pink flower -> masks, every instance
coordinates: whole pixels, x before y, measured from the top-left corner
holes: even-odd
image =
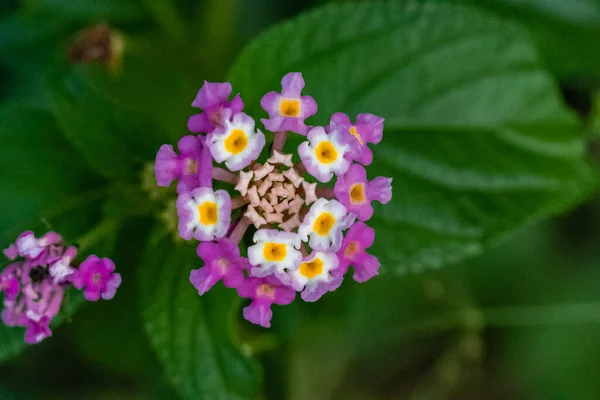
[[[391,200],[392,194],[392,188],[391,186],[392,178],[378,177],[370,181],[367,181],[366,171],[364,167],[358,164],[353,164],[344,176],[339,176],[334,188],[337,199],[347,208],[349,212],[354,212],[360,221],[366,221],[370,219],[373,213],[371,201],[378,201],[383,204],[387,203]]]
[[[373,244],[375,235],[374,229],[361,222],[357,222],[348,231],[343,241],[341,248],[337,253],[339,261],[339,270],[338,274],[342,276],[346,273],[351,264],[354,268],[353,279],[358,282],[364,282],[377,275],[380,264],[376,257],[367,253],[366,250]]]
[[[203,109],[202,113],[191,116],[188,121],[188,129],[194,133],[210,133],[217,127],[223,125],[223,111],[227,109],[231,110],[231,117],[244,109],[244,104],[238,93],[229,103],[228,100],[232,91],[231,83],[212,83],[205,81],[203,86],[199,91],[195,99],[192,103],[193,107]]]
[[[354,125],[346,114],[338,112],[331,117],[329,128],[330,132],[336,130],[342,133],[345,141],[351,146],[350,152],[345,156],[364,165],[370,165],[373,159],[373,155],[366,143],[372,143],[377,144],[382,140],[384,119],[372,114],[359,114],[356,119],[356,123]]]
[[[212,187],[212,158],[204,137],[188,135],[183,137],[178,144],[180,155],[176,154],[171,145],[162,145],[157,154],[155,166],[155,171],[157,182],[159,186],[168,187],[174,180],[178,180],[177,193],[182,194],[201,186]]]
[[[72,279],[73,284],[77,289],[81,289],[85,288],[84,297],[90,301],[96,301],[102,298],[106,300],[112,299],[121,283],[121,278],[120,274],[114,272],[115,266],[112,260],[105,258],[100,259],[95,255],[91,255],[82,263]]]
[[[273,274],[263,278],[249,278],[237,289],[239,296],[252,299],[251,304],[243,309],[244,319],[269,329],[272,316],[271,304],[285,305],[289,304],[295,299],[295,292],[292,288],[285,285],[277,278]]]
[[[303,78],[301,73],[288,73],[281,79],[282,92],[278,93],[274,91],[267,93],[261,100],[261,106],[269,115],[269,119],[261,119],[266,129],[272,132],[283,131],[290,131],[305,135],[308,129],[304,122],[305,119],[313,115],[317,112],[317,105],[314,99],[310,96],[301,96],[301,92],[305,85]]]
[[[240,256],[240,252],[237,245],[227,238],[222,238],[214,242],[204,242],[200,243],[197,249],[198,256],[205,262],[204,267],[191,271],[190,276],[190,281],[198,291],[200,295],[205,293],[221,279],[225,287],[232,288],[237,288],[244,282],[244,270],[250,270],[250,265],[247,259]]]

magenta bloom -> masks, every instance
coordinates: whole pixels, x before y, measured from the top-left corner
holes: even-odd
[[[273,274],[263,278],[248,278],[237,289],[238,293],[241,297],[253,299],[251,304],[243,309],[244,319],[269,329],[272,316],[271,304],[285,305],[289,304],[295,299],[295,291],[290,287],[285,285],[277,278]]]
[[[244,270],[250,270],[250,265],[247,259],[240,256],[239,246],[227,238],[222,238],[214,242],[204,242],[200,243],[197,249],[198,256],[204,261],[205,266],[199,269],[192,270],[190,274],[190,281],[198,291],[200,295],[204,294],[220,280],[223,280],[224,287],[233,288],[237,288],[244,282]]]
[[[273,91],[266,94],[261,100],[261,106],[269,115],[269,119],[261,119],[266,129],[273,132],[282,131],[290,131],[305,135],[308,129],[304,122],[305,119],[313,115],[317,112],[317,105],[314,99],[310,96],[301,96],[301,92],[305,85],[303,78],[301,73],[288,73],[281,79],[282,90],[281,94]]]
[[[114,272],[115,266],[112,260],[105,258],[101,259],[94,255],[91,255],[81,264],[72,279],[73,284],[77,289],[81,289],[85,288],[84,297],[90,301],[97,301],[101,297],[106,300],[112,299],[121,283],[121,278],[120,274]]]
[[[223,125],[223,112],[226,108],[230,110],[232,116],[242,111],[244,107],[244,104],[238,93],[229,103],[228,100],[232,91],[230,82],[222,83],[212,83],[205,81],[203,86],[199,91],[195,99],[192,103],[193,107],[203,109],[202,113],[191,116],[188,121],[188,129],[194,133],[210,133],[217,127]]]
[[[345,141],[351,146],[351,151],[345,156],[364,165],[370,165],[373,159],[373,155],[366,143],[372,143],[377,144],[382,140],[384,119],[372,114],[358,114],[355,124],[352,124],[348,116],[343,113],[339,112],[334,114],[331,118],[329,127],[330,131],[336,130],[343,133]]]
[[[157,182],[159,186],[168,187],[175,180],[179,180],[177,187],[177,194],[188,192],[198,187],[212,187],[212,159],[208,147],[205,143],[205,137],[189,135],[183,137],[178,144],[180,155],[176,154],[171,145],[162,145],[157,154],[155,168]]]
[[[377,201],[383,204],[388,203],[391,199],[392,195],[391,178],[381,177],[377,177],[371,181],[367,181],[366,171],[364,167],[358,164],[353,164],[343,176],[339,176],[334,188],[337,199],[346,207],[348,211],[356,213],[359,220],[366,221],[370,219],[373,213],[372,201]]]
[[[21,268],[21,264],[12,264],[5,268],[0,274],[0,293],[4,291],[5,299],[10,301],[16,299],[19,293],[20,289],[19,281],[17,273],[19,268]]]
[[[341,248],[337,253],[339,261],[339,273],[343,276],[351,264],[354,268],[353,279],[358,282],[364,282],[377,275],[380,264],[377,257],[366,253],[366,249],[370,247],[374,242],[375,234],[374,229],[368,226],[363,222],[357,222],[348,231],[343,241]]]

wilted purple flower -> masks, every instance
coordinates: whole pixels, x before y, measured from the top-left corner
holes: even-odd
[[[231,83],[212,83],[205,81],[192,104],[193,107],[203,109],[202,113],[191,116],[188,121],[188,129],[194,133],[209,133],[223,124],[223,114],[225,110],[231,110],[231,116],[243,111],[244,105],[238,93],[230,102],[228,101],[232,91]]]
[[[356,222],[349,230],[345,237],[341,247],[337,253],[339,260],[339,268],[342,275],[347,271],[351,264],[354,268],[353,279],[358,282],[364,282],[377,275],[380,264],[376,257],[367,253],[366,249],[370,247],[374,242],[375,234],[374,229],[361,222]]]
[[[271,304],[285,305],[290,304],[295,299],[295,291],[288,286],[283,284],[280,280],[273,275],[262,278],[249,278],[244,281],[241,286],[237,288],[238,293],[241,297],[253,299],[251,304],[243,309],[244,318],[251,322],[262,326],[266,328],[270,327],[270,321],[272,317]]]
[[[222,279],[224,286],[230,288],[237,288],[244,280],[244,270],[249,270],[250,265],[247,259],[240,256],[240,252],[237,244],[232,242],[229,238],[221,238],[214,242],[204,242],[200,243],[197,249],[198,256],[204,261],[204,267],[191,271],[190,276],[190,281],[201,295],[208,291],[213,285]]]
[[[212,187],[212,160],[204,137],[188,135],[183,137],[178,144],[180,155],[176,154],[171,145],[162,145],[157,154],[155,168],[157,182],[159,186],[168,187],[174,180],[178,180],[177,193],[181,194],[192,190],[197,187],[204,186]]]
[[[261,120],[267,130],[272,132],[285,131],[289,131],[305,135],[308,129],[303,120],[317,113],[317,105],[314,99],[310,96],[301,96],[301,92],[305,85],[303,78],[301,73],[289,73],[281,79],[282,90],[281,94],[273,91],[268,93],[262,98],[261,103],[262,108],[268,112],[270,118]]]
[[[348,158],[364,165],[371,165],[373,158],[372,150],[366,144],[371,143],[377,144],[382,140],[384,119],[372,114],[360,114],[357,116],[356,123],[352,124],[349,118],[346,114],[338,112],[332,115],[330,123],[329,129],[341,132],[343,135],[343,140],[350,145],[350,150],[346,156]]]
[[[370,181],[367,180],[366,171],[364,167],[358,164],[353,164],[344,176],[339,176],[334,188],[337,199],[350,211],[354,212],[360,221],[366,221],[370,219],[373,213],[372,201],[378,201],[383,204],[387,203],[391,200],[392,194],[392,188],[391,186],[392,178],[378,177]]]
[[[112,260],[105,258],[101,259],[95,255],[91,255],[82,263],[72,279],[73,285],[80,290],[85,288],[84,297],[90,301],[96,301],[101,298],[107,300],[112,299],[121,283],[121,277],[119,273],[114,273],[115,266]]]
[[[62,257],[52,263],[49,268],[49,274],[53,279],[55,283],[59,283],[63,282],[69,278],[76,270],[71,266],[72,260],[76,257],[77,253],[77,248],[72,246],[68,247]]]

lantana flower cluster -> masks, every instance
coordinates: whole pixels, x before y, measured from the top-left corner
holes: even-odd
[[[8,326],[26,327],[25,342],[29,344],[35,344],[52,335],[49,324],[59,313],[66,290],[73,287],[83,291],[84,297],[89,301],[96,301],[101,298],[107,300],[112,299],[121,283],[121,275],[114,272],[115,266],[112,260],[92,255],[80,263],[76,260],[78,249],[74,246],[66,246],[61,236],[55,232],[49,232],[37,239],[32,231],[26,231],[20,235],[14,243],[4,250],[4,255],[12,262],[0,272],[0,293],[4,293],[3,309],[1,314],[3,323]]]
[[[183,137],[178,144],[179,154],[167,143],[158,150],[155,167],[157,185],[167,187],[177,180],[179,234],[183,239],[200,241],[196,252],[205,265],[191,272],[190,280],[201,296],[219,281],[252,302],[243,310],[244,318],[265,327],[270,326],[272,304],[285,305],[291,303],[298,292],[304,301],[312,302],[339,287],[350,266],[354,268],[353,278],[359,282],[367,281],[378,273],[380,262],[367,251],[374,241],[375,231],[365,223],[373,216],[372,202],[388,203],[392,195],[391,178],[379,177],[369,180],[365,167],[371,164],[373,155],[368,143],[377,144],[382,140],[384,119],[371,114],[359,114],[354,122],[344,113],[335,113],[326,127],[305,125],[305,119],[317,113],[317,104],[311,96],[301,95],[305,84],[301,73],[288,73],[281,81],[283,91],[266,93],[260,104],[270,117],[261,120],[265,130],[274,133],[269,153],[257,161],[267,147],[265,136],[252,117],[243,112],[244,104],[239,94],[230,99],[232,88],[230,83],[204,83],[192,105],[203,110],[188,120],[188,129],[195,134]],[[282,151],[289,133],[301,134],[305,139],[292,155]],[[246,235],[252,241],[245,255],[241,254],[239,245]],[[230,185],[229,190],[212,188],[216,180]]]

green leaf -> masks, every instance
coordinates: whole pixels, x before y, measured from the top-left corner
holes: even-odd
[[[96,201],[102,194],[97,175],[87,167],[84,161],[62,136],[56,124],[49,114],[14,105],[9,103],[0,109],[0,136],[2,143],[0,150],[0,191],[3,196],[0,217],[0,224],[3,228],[0,237],[0,244],[5,245],[14,240],[19,233],[25,230],[44,227],[42,219],[53,225],[67,236],[75,237],[83,233],[86,226],[94,220],[94,207],[86,203]],[[69,218],[62,220],[61,216],[69,213]],[[85,207],[82,213],[77,207]]]
[[[552,72],[564,78],[584,78],[593,77],[597,82],[600,77],[600,56],[597,51],[597,38],[600,33],[600,3],[595,0],[580,0],[565,2],[550,0],[536,0],[532,1],[514,0],[490,0],[486,1],[472,0],[449,0],[468,2],[481,8],[517,22],[526,28],[530,33],[541,55],[544,62]]]
[[[183,396],[189,399],[253,399],[261,385],[261,371],[257,362],[241,353],[232,336],[233,318],[239,314],[239,298],[234,290],[226,289],[219,284],[201,298],[189,281],[190,270],[201,266],[193,247],[173,244],[170,239],[154,235],[144,257],[139,273],[145,327],[151,342],[164,366],[168,377]]]
[[[383,2],[331,4],[269,30],[249,46],[238,59],[229,74],[235,92],[240,91],[250,115],[259,118],[266,114],[260,108],[260,99],[268,91],[280,89],[279,80],[289,71],[301,71],[307,84],[304,93],[314,96],[319,106],[319,113],[306,123],[326,125],[331,114],[338,111],[346,112],[353,118],[358,113],[370,112],[386,117],[386,132],[382,143],[374,147],[375,162],[368,169],[369,178],[382,175],[394,177],[394,197],[388,205],[375,207],[375,217],[368,222],[375,227],[377,234],[373,252],[382,259],[382,269],[401,272],[445,265],[472,255],[528,222],[562,211],[585,198],[595,186],[595,177],[586,162],[579,122],[563,105],[555,84],[541,66],[528,34],[517,26],[470,7],[457,4],[413,0],[404,2]]]
[[[75,66],[70,71],[53,79],[52,92],[55,104],[55,114],[67,139],[77,148],[92,167],[103,176],[111,178],[118,177],[124,178],[130,177],[135,165],[152,160],[163,139],[154,125],[125,110],[100,88],[103,80],[110,78],[98,69]]]

